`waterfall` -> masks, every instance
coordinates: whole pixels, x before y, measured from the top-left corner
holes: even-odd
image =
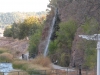
[[[44,52],[44,56],[46,56],[48,52],[48,48],[49,46],[50,40],[53,30],[53,28],[55,24],[56,18],[57,17],[58,9],[56,8],[54,17],[53,18],[51,26],[47,40],[47,42]]]

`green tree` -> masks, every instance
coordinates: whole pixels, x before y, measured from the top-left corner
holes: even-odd
[[[11,26],[7,26],[4,31],[4,36],[7,37],[12,37],[12,35]]]
[[[95,67],[94,66],[96,65],[96,50],[97,52],[96,47],[96,43],[98,42],[94,41],[90,40],[91,41],[83,40],[83,42],[79,45],[81,46],[80,49],[84,51],[84,66],[82,67],[90,69]],[[83,30],[84,34],[91,35],[95,34],[100,33],[99,26],[98,22],[93,18],[89,18],[85,20],[87,21],[81,26]],[[84,46],[84,47],[83,48],[83,46]]]
[[[59,44],[60,49],[61,48],[65,48],[68,47],[66,48],[71,49],[73,38],[74,40],[74,35],[76,31],[77,27],[76,22],[75,22],[71,20],[72,21],[64,22],[60,23],[59,27],[60,25],[60,28],[58,32],[56,33],[57,37],[58,35],[57,40]]]
[[[6,28],[5,32],[6,32],[5,35],[7,35],[10,34],[9,37],[18,38],[18,39],[24,39],[25,38],[28,37],[36,33],[36,32],[38,29],[41,29],[45,20],[45,16],[43,15],[43,16],[37,17],[37,16],[33,16],[26,19],[23,22],[13,23],[10,29]],[[10,31],[12,31],[10,32]],[[11,33],[12,32],[12,34]],[[11,36],[11,35],[13,35]]]
[[[35,34],[30,37],[30,38],[28,50],[29,50],[30,56],[32,55],[30,54],[38,54],[38,47],[40,40],[41,36],[41,32],[39,31],[35,32],[37,33],[33,33]]]
[[[74,35],[77,29],[77,25],[75,21],[71,20],[67,22],[61,22],[59,25],[60,29],[56,32],[57,38],[57,39],[51,42],[49,48],[49,55],[52,56],[51,60],[52,58],[53,60],[53,55],[57,57],[55,58],[58,59],[60,65],[64,66],[68,66],[70,62],[70,58],[71,52],[72,42],[74,39]]]
[[[12,37],[15,39],[19,37],[19,27],[20,23],[13,23],[11,29],[12,33]]]
[[[40,42],[41,37],[44,24],[45,20],[45,17],[40,17],[38,20],[37,24],[33,25],[30,30],[31,30],[30,33],[31,31],[30,35],[32,35],[30,37],[28,51],[29,49],[30,57],[32,52],[33,55],[34,54],[38,54],[38,46]]]

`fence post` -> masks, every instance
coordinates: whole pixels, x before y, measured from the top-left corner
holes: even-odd
[[[88,71],[86,69],[86,75],[88,75]]]
[[[45,75],[46,75],[46,69],[45,71]]]
[[[18,75],[19,75],[19,71],[18,70]]]
[[[68,66],[67,68],[67,75],[68,75]]]
[[[3,71],[3,75],[6,75],[4,73]]]
[[[79,75],[83,75],[81,73],[81,65],[79,65]]]
[[[57,72],[57,68],[56,71],[56,75],[59,74]]]

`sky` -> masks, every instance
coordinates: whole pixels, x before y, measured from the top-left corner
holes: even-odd
[[[34,12],[45,11],[47,7],[47,5],[49,2],[49,0],[0,0],[0,12]]]

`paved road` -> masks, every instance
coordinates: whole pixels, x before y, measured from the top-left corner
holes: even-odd
[[[58,69],[68,71],[75,71],[74,68],[62,67],[61,66],[52,64],[52,65],[54,69]]]

